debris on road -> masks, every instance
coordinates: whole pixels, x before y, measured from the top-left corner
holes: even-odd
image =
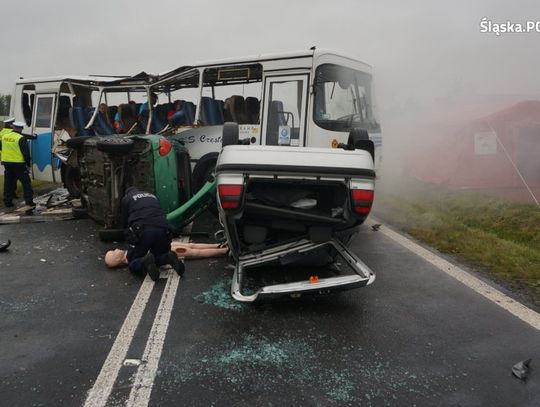
[[[373,224],[371,227],[373,231],[378,231],[381,225],[382,224]]]
[[[512,368],[512,374],[519,379],[524,381],[527,380],[527,379],[530,374],[531,369],[530,366],[532,359],[528,359],[515,364]]]
[[[70,199],[68,191],[64,188],[58,188],[34,199],[36,206],[31,206],[25,205],[14,210],[7,209],[0,213],[0,224],[34,223],[61,220],[66,220],[73,219],[73,208],[80,208],[81,204],[80,199]]]
[[[4,243],[0,243],[0,252],[6,251],[9,246],[11,245],[11,241],[9,239],[8,241]]]

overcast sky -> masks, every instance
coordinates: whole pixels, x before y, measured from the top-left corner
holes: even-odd
[[[537,0],[523,1],[494,0],[472,1],[360,1],[278,0],[265,2],[241,0],[217,1],[202,0],[192,1],[155,0],[146,2],[135,0],[82,1],[66,0],[2,0],[3,57],[0,79],[0,92],[11,93],[14,81],[20,76],[26,77],[65,74],[133,74],[139,71],[162,72],[178,66],[202,60],[304,49],[314,46],[346,52],[374,66],[379,106],[386,112],[407,103],[423,105],[455,93],[465,92],[472,94],[540,94],[540,33],[494,35],[480,32],[480,21],[484,16],[494,22],[540,20],[540,4]]]

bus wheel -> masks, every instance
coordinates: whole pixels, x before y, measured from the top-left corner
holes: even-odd
[[[193,184],[193,192],[195,193],[204,186],[206,182],[212,180],[215,169],[218,153],[213,154],[209,154],[200,158],[192,174]]]
[[[97,141],[96,147],[99,151],[112,154],[125,154],[130,153],[134,146],[134,141],[131,139],[115,136],[117,137],[113,137],[107,138]]]
[[[68,191],[71,198],[80,198],[81,194],[81,177],[80,173],[79,168],[70,166],[65,166],[64,179],[64,186]]]

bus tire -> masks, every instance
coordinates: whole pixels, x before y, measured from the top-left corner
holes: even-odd
[[[65,145],[69,148],[76,149],[81,147],[87,139],[92,138],[89,136],[77,136],[69,139],[65,142]]]
[[[132,139],[120,137],[114,136],[116,137],[110,137],[97,141],[96,147],[99,151],[110,154],[115,154],[122,155],[131,152],[134,146],[134,142]]]
[[[218,156],[218,153],[209,153],[199,159],[194,169],[192,177],[193,181],[193,193],[195,193],[204,186],[207,181],[211,179],[214,172]]]
[[[239,128],[237,122],[226,122],[223,127],[222,140],[222,147],[230,145],[239,145]]]
[[[124,231],[123,229],[101,229],[99,232],[99,239],[104,242],[117,242],[125,240],[125,236]]]
[[[81,194],[81,177],[79,168],[67,165],[66,164],[64,172],[64,187],[68,190],[70,198],[80,198]]]

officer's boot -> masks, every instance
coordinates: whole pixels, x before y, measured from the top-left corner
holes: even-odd
[[[142,262],[143,269],[150,277],[153,281],[155,281],[159,280],[160,274],[159,270],[156,265],[155,262],[154,256],[149,252],[143,257]]]
[[[169,264],[177,273],[180,277],[182,277],[184,273],[185,267],[183,262],[179,260],[175,252],[171,251],[170,251],[164,256],[166,256],[165,260],[165,264]]]

